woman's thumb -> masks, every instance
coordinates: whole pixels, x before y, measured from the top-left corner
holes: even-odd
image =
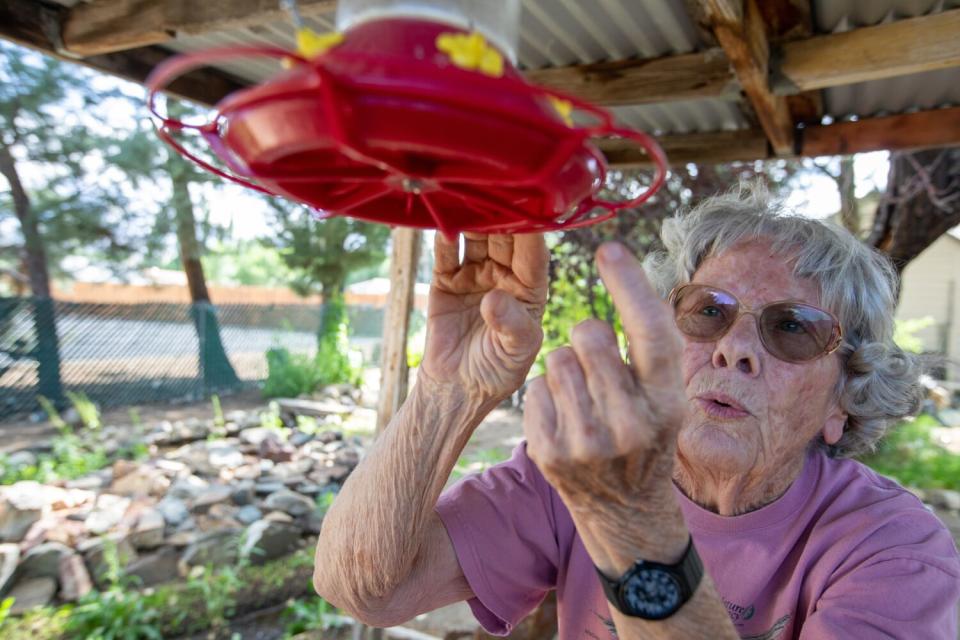
[[[523,304],[506,292],[499,289],[494,289],[487,293],[481,302],[480,311],[482,317],[486,323],[499,337],[505,349],[513,353],[529,350],[531,346],[540,347],[532,343],[539,341],[539,326]]]

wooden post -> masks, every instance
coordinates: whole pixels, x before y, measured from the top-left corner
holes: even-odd
[[[390,288],[384,322],[381,363],[381,375],[376,429],[375,436],[380,435],[406,398],[408,387],[408,369],[406,348],[410,314],[414,304],[417,267],[419,260],[422,230],[398,227],[393,229],[391,236],[392,244],[390,271]],[[382,629],[364,627],[358,623],[353,630],[353,640],[382,640],[384,636]]]
[[[384,323],[381,366],[381,375],[376,432],[378,436],[402,404],[407,395],[408,373],[406,348],[410,314],[414,304],[414,288],[422,235],[421,230],[397,227],[392,232],[392,250],[390,272],[391,283]]]

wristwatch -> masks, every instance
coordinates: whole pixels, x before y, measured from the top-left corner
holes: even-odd
[[[669,565],[639,559],[618,579],[610,579],[597,569],[606,597],[610,603],[625,615],[650,620],[661,620],[669,617],[681,608],[693,595],[703,576],[703,565],[691,538],[681,560],[677,564]]]

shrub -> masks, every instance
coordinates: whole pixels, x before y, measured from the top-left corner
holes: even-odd
[[[303,354],[292,353],[284,347],[276,347],[267,351],[266,355],[268,370],[268,374],[263,389],[264,396],[269,398],[280,397],[296,397],[304,393],[310,393],[317,389],[321,384],[320,372],[315,359]]]
[[[936,419],[924,413],[912,421],[904,421],[893,427],[874,453],[861,457],[861,461],[880,473],[892,477],[902,484],[923,489],[941,488],[954,489],[960,485],[960,456],[949,451],[938,442],[934,433],[939,424]]]

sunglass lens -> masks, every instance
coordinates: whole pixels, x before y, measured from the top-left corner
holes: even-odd
[[[762,313],[760,319],[761,336],[771,353],[781,359],[792,362],[802,362],[811,360],[824,354],[835,339],[837,327],[833,317],[818,308],[797,303],[781,303],[768,306]]]
[[[736,319],[738,314],[738,304],[735,298],[723,291],[700,285],[688,285],[679,290],[674,303],[675,318],[678,328],[687,335],[695,339],[708,340],[722,335]]]

